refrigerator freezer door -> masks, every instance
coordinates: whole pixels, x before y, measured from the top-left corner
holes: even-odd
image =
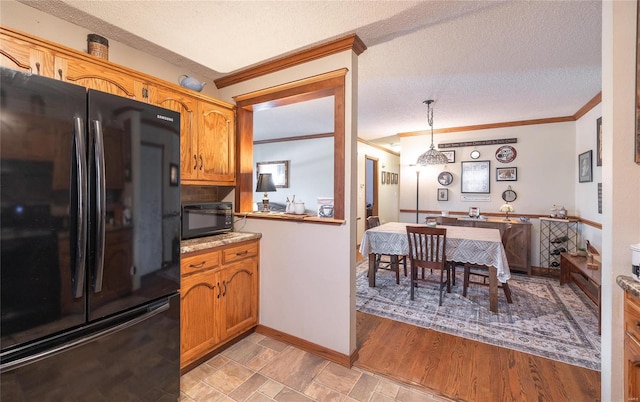
[[[175,294],[138,311],[134,310],[124,321],[122,317],[114,317],[112,326],[105,322],[94,332],[85,333],[77,339],[71,338],[61,344],[46,348],[21,360],[0,366],[0,401],[34,401],[57,400],[82,401],[141,401],[178,400],[180,380],[179,361],[179,295]]]

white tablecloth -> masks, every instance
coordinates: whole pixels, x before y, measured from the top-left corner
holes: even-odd
[[[497,279],[504,284],[510,277],[510,272],[504,248],[501,242],[499,229],[438,225],[438,228],[447,228],[446,252],[447,260],[462,263],[471,263],[495,267],[497,271]],[[389,222],[365,231],[360,247],[360,253],[365,256],[371,253],[397,255],[409,255],[409,249],[406,226],[424,226],[426,225],[395,222]]]

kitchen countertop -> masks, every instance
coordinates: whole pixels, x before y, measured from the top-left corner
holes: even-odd
[[[191,239],[181,241],[180,248],[180,252],[183,254],[193,252],[240,242],[248,240],[259,239],[262,237],[262,233],[238,232],[229,232],[227,233]]]
[[[616,282],[623,290],[627,291],[635,297],[640,298],[640,282],[634,280],[631,276],[620,275],[616,277]]]

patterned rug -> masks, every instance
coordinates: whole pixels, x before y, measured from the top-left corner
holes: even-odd
[[[443,306],[438,306],[437,284],[424,284],[415,291],[415,301],[410,300],[409,279],[403,275],[401,265],[401,284],[395,285],[395,273],[380,269],[376,275],[376,288],[369,288],[367,275],[368,262],[366,258],[357,265],[356,288],[356,307],[359,311],[415,325],[498,346],[512,349],[590,369],[600,370],[601,346],[598,332],[597,307],[573,284],[560,286],[557,279],[512,273],[509,283],[513,296],[513,304],[507,304],[503,291],[499,289],[499,314],[489,312],[488,287],[473,285],[468,288],[468,298],[462,296],[462,268],[456,269],[456,286],[452,286],[452,293],[444,293]]]

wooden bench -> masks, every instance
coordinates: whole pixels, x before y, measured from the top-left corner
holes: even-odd
[[[598,332],[600,335],[601,329],[601,269],[591,269],[587,268],[587,257],[577,256],[572,256],[565,252],[561,252],[560,277],[560,286],[573,281],[598,307]]]

